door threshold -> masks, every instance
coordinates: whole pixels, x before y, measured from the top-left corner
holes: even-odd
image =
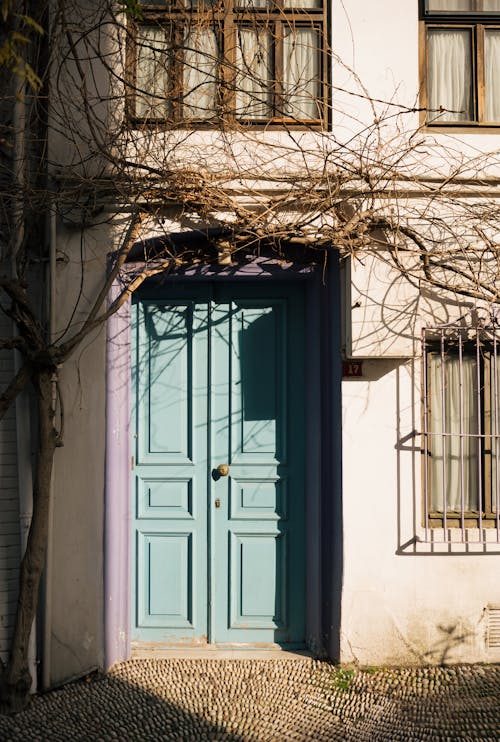
[[[289,660],[311,658],[315,656],[311,651],[303,648],[284,648],[277,645],[271,645],[267,647],[247,645],[212,644],[203,646],[174,646],[156,645],[149,643],[136,643],[131,650],[131,659],[253,659],[270,659]]]

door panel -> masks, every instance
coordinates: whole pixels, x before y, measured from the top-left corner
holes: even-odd
[[[258,456],[262,460],[268,459],[265,453],[277,458],[278,439],[277,433],[283,434],[285,423],[278,380],[282,383],[286,383],[286,374],[284,374],[284,359],[281,346],[283,310],[280,302],[268,307],[264,301],[261,306],[237,305],[233,322],[232,363],[232,392],[234,412],[232,418],[235,433],[233,451],[233,460],[239,458],[242,464],[248,455]]]
[[[243,534],[231,533],[231,593],[232,599],[230,629],[239,629],[245,632],[252,628],[260,630],[257,635],[261,636],[264,629],[272,631],[272,642],[277,640],[275,633],[276,629],[283,629],[286,625],[286,580],[285,563],[286,535],[261,531],[253,534]]]
[[[178,463],[192,460],[193,422],[193,403],[196,399],[196,390],[193,386],[193,342],[197,338],[192,332],[194,307],[192,303],[182,305],[142,302],[141,307],[139,350],[139,419],[139,440],[140,444],[138,463]]]
[[[209,286],[176,288],[177,298],[168,301],[144,298],[136,303],[136,362],[135,366],[137,431],[136,504],[134,527],[137,549],[136,574],[135,639],[162,641],[205,640],[222,643],[285,643],[300,645],[304,640],[304,520],[303,299],[301,287],[213,284]],[[218,475],[218,464],[229,465],[229,476]]]
[[[138,493],[137,514],[139,518],[162,519],[191,519],[193,515],[192,480],[187,478],[183,480],[179,479],[168,481],[160,477],[149,476],[138,481]]]
[[[214,401],[215,428],[212,434],[212,452],[214,464],[229,463],[230,475],[213,483],[213,498],[220,499],[221,507],[213,511],[213,541],[216,595],[213,620],[214,632],[218,642],[301,643],[304,638],[303,609],[304,561],[303,402],[303,315],[302,291],[291,287],[233,293],[222,286],[217,288],[214,325],[217,329],[211,375],[218,380],[218,394]],[[226,420],[230,423],[219,429],[218,420]],[[225,367],[227,387],[223,385]]]
[[[286,517],[287,513],[286,506],[286,482],[277,479],[272,469],[263,479],[252,479],[238,480],[233,473],[230,482],[230,506],[229,519],[234,520],[246,520],[257,519],[261,521],[269,520],[276,521]]]
[[[148,641],[171,642],[182,641],[205,642],[208,630],[206,608],[207,574],[206,534],[207,530],[207,439],[206,435],[207,343],[208,306],[206,302],[195,303],[190,300],[142,300],[134,304],[133,321],[133,388],[135,392],[135,504],[133,514],[134,566],[133,589],[133,638]]]
[[[192,610],[193,587],[192,582],[192,562],[193,552],[192,533],[143,532],[138,533],[138,571],[143,587],[139,595],[139,625],[146,627],[174,627],[190,629],[193,623]],[[167,591],[165,585],[169,586]]]

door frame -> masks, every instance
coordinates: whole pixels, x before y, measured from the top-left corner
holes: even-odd
[[[341,444],[340,283],[338,259],[332,255],[325,270],[322,265],[284,264],[258,258],[236,268],[216,265],[170,275],[166,281],[270,281],[275,285],[284,281],[305,281],[305,356],[307,360],[305,394],[306,434],[305,550],[306,556],[306,646],[317,655],[338,659],[340,624],[340,595],[342,574]],[[131,343],[130,328],[131,300],[107,322],[106,403],[106,461],[104,549],[104,664],[106,668],[131,656],[131,476],[130,422],[131,418]],[[112,291],[111,299],[120,291],[118,282]]]

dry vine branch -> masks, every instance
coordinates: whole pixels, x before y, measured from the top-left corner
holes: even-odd
[[[29,50],[29,61],[42,83],[40,90],[16,100],[14,82],[7,75],[3,105],[9,114],[0,121],[0,192],[2,204],[2,305],[17,325],[11,337],[1,339],[0,349],[16,349],[22,357],[21,369],[0,394],[0,417],[30,381],[37,401],[39,431],[34,522],[22,568],[18,615],[9,664],[3,673],[2,700],[7,709],[24,705],[29,687],[26,654],[46,548],[48,501],[54,451],[64,434],[56,425],[60,374],[70,355],[150,277],[179,267],[225,260],[238,262],[265,249],[281,257],[300,246],[306,258],[325,262],[333,251],[346,259],[362,260],[366,255],[395,266],[410,282],[491,304],[498,300],[499,258],[498,152],[461,154],[451,139],[440,143],[418,126],[416,102],[372,97],[354,70],[333,53],[326,26],[310,38],[305,51],[331,59],[335,83],[324,79],[312,106],[298,80],[287,101],[283,80],[262,80],[262,48],[256,47],[245,57],[241,32],[223,52],[215,46],[203,59],[208,75],[187,91],[180,71],[187,58],[197,59],[199,33],[218,34],[225,18],[215,3],[208,13],[176,8],[179,27],[193,31],[191,36],[177,32],[167,54],[158,32],[164,28],[158,8],[146,18],[135,2],[132,17],[111,1],[91,4],[62,0],[52,3],[49,24],[46,4],[29,0],[28,11],[45,29]],[[80,289],[65,299],[70,308],[53,335],[38,282],[47,287],[46,263],[50,256],[43,235],[48,213],[83,237],[106,224],[110,241],[67,261],[79,261]],[[253,15],[244,13],[245,29],[255,36],[274,19],[291,32],[291,49],[299,36],[292,13],[275,7],[264,20],[256,6]],[[198,105],[198,120],[184,120],[179,112],[204,85],[214,85],[217,107]],[[168,237],[173,220],[208,235],[201,244],[176,247]],[[125,266],[134,246],[148,238],[148,228],[157,236],[162,248],[131,269]],[[137,79],[138,53],[154,61],[154,77]],[[98,282],[86,284],[91,261],[109,257]],[[319,16],[303,11],[299,28],[320,29]],[[253,122],[242,114],[262,111],[272,98],[273,115]],[[265,36],[271,46],[284,45],[283,31]],[[109,290],[120,279],[122,288],[108,305]],[[161,91],[155,87],[160,79],[170,80]],[[58,254],[61,276],[67,266]],[[300,116],[300,105],[307,109],[308,116]]]

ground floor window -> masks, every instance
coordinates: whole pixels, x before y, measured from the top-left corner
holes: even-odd
[[[500,370],[497,327],[483,328],[442,327],[426,329],[423,338],[423,358],[424,502],[426,526],[443,528],[498,527],[500,507]]]

